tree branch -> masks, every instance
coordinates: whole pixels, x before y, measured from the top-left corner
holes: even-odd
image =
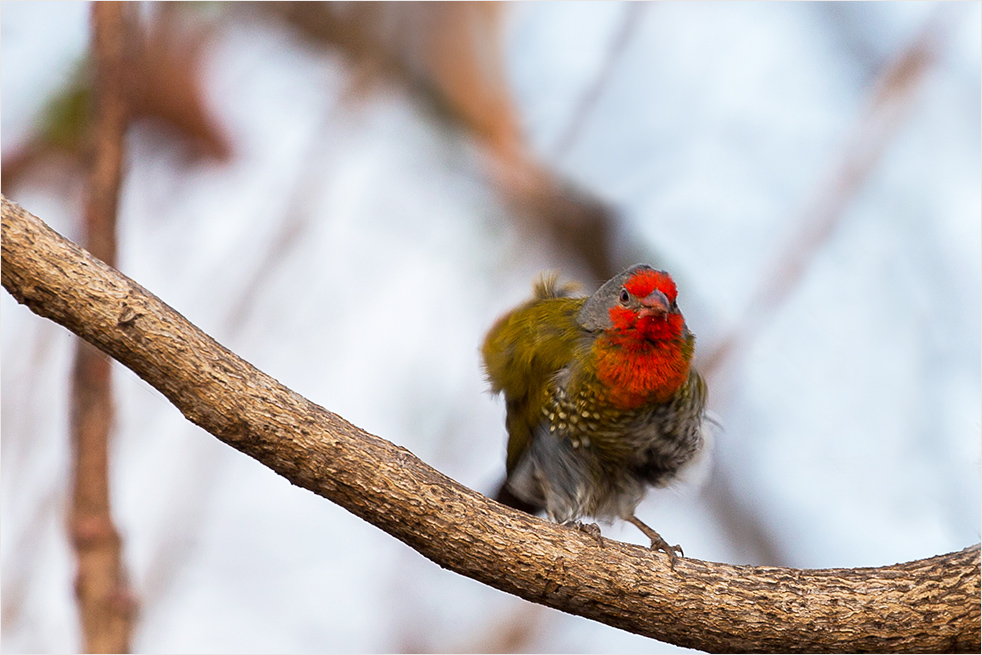
[[[2,284],[15,298],[36,313],[57,322],[111,355],[160,391],[194,423],[302,487],[331,500],[397,538],[441,566],[522,598],[677,645],[712,651],[856,652],[863,651],[978,652],[980,640],[980,547],[928,559],[874,569],[803,570],[718,564],[686,558],[671,572],[664,557],[639,546],[603,540],[504,507],[432,469],[407,451],[360,429],[292,391],[231,353],[149,292],[62,237],[14,203],[2,197]]]

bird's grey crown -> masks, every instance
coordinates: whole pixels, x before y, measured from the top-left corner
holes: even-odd
[[[615,276],[602,285],[594,294],[587,299],[577,316],[577,321],[582,328],[591,331],[597,331],[607,329],[612,326],[608,310],[618,302],[620,291],[626,280],[641,270],[656,270],[646,264],[636,264]]]

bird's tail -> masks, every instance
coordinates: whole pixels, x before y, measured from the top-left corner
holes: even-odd
[[[514,495],[510,490],[506,480],[500,484],[497,492],[494,497],[496,501],[513,508],[534,515],[539,514],[544,508],[534,504],[529,503]]]

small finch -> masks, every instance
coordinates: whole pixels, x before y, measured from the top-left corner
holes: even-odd
[[[555,277],[544,277],[535,285],[533,298],[500,318],[487,334],[481,351],[492,392],[503,392],[506,401],[507,477],[498,495],[498,501],[532,513],[544,510],[552,521],[584,527],[577,520],[584,516],[602,520],[623,519],[638,527],[651,541],[651,548],[667,553],[673,568],[682,548],[668,545],[660,535],[638,519],[634,513],[649,486],[665,487],[705,446],[703,423],[708,387],[691,365],[695,341],[677,305],[677,287],[669,274],[639,263],[609,280],[590,297],[573,297],[571,286],[558,286]]]

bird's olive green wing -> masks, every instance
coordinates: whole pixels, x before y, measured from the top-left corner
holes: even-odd
[[[553,281],[545,280],[536,286],[534,298],[501,318],[489,331],[482,348],[484,363],[492,391],[504,393],[507,412],[506,425],[509,436],[507,455],[507,470],[510,474],[529,446],[534,428],[541,420],[546,386],[556,373],[569,364],[582,331],[575,319],[585,299],[567,297],[568,288],[557,289]]]

